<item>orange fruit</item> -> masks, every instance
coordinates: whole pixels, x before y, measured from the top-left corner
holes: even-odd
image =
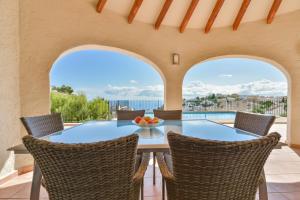
[[[144,118],[145,121],[150,121],[151,119],[151,117],[147,116],[145,117]]]
[[[139,122],[138,124],[141,125],[146,125],[147,123],[147,121],[146,120],[142,118]]]

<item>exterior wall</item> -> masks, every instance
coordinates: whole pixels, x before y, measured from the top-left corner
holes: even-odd
[[[49,97],[49,72],[53,63],[62,52],[77,46],[89,44],[96,44],[116,47],[137,53],[147,58],[157,65],[165,77],[165,97],[167,109],[176,109],[181,108],[182,96],[182,81],[187,70],[195,64],[212,57],[228,55],[247,55],[260,57],[272,60],[281,65],[290,76],[291,89],[290,118],[290,129],[289,142],[300,145],[300,118],[300,62],[300,11],[276,17],[274,22],[270,25],[266,25],[265,21],[260,21],[242,24],[237,32],[233,32],[231,27],[215,28],[208,34],[204,34],[202,30],[194,29],[187,29],[184,34],[179,33],[177,28],[162,26],[158,31],[153,29],[153,25],[134,21],[130,26],[125,18],[105,9],[101,15],[95,11],[95,1],[72,0],[73,2],[57,0],[46,1],[34,0],[21,0],[20,5],[20,40],[21,48],[20,57],[21,61],[20,70],[20,82],[21,112],[23,116],[48,113],[50,104]],[[180,53],[181,59],[180,65],[172,65],[171,53]]]
[[[7,148],[20,142],[20,127],[18,119],[20,115],[19,88],[19,4],[17,0],[0,0],[0,65],[0,178],[14,170],[14,154],[6,151]]]

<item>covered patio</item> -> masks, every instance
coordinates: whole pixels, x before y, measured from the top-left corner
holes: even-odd
[[[183,82],[186,74],[194,65],[208,61],[226,58],[242,58],[259,60],[270,64],[283,73],[287,80],[288,87],[287,102],[287,115],[277,119],[276,123],[271,127],[270,132],[278,132],[281,136],[281,148],[273,150],[265,165],[265,171],[268,188],[269,200],[288,200],[299,199],[300,191],[300,113],[300,0],[234,0],[230,1],[218,0],[185,0],[155,0],[151,1],[135,0],[75,0],[69,1],[53,0],[49,1],[31,0],[0,0],[0,111],[0,199],[29,199],[33,165],[33,158],[29,155],[17,155],[6,150],[22,142],[22,137],[28,134],[20,121],[20,117],[35,116],[49,114],[51,105],[50,89],[50,72],[55,62],[70,53],[86,49],[112,51],[139,59],[148,64],[159,74],[163,82],[163,110],[183,110]],[[151,157],[149,166],[145,174],[144,187],[145,200],[162,198],[161,184],[162,178],[156,162],[156,185],[152,184],[153,157]],[[42,187],[41,199],[49,199],[46,190]],[[233,121],[218,121],[233,127]]]

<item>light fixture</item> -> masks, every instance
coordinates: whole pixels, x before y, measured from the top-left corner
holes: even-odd
[[[181,64],[180,63],[180,55],[177,53],[173,53],[172,56],[172,64],[177,65]]]

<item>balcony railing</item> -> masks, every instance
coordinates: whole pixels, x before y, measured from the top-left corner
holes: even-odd
[[[213,117],[213,119],[234,119],[236,111],[242,111],[266,114],[270,114],[283,117],[287,116],[287,97],[259,98],[249,98],[245,99],[237,98],[214,98],[205,97],[201,98],[197,98],[193,100],[183,100],[183,119],[195,119],[204,118],[211,119],[208,117]],[[102,99],[94,104],[89,104],[86,106],[72,105],[69,107],[57,111],[62,113],[65,122],[82,122],[90,120],[107,120],[116,119],[116,110],[139,110],[144,109],[148,115],[153,115],[153,109],[163,109],[165,103],[160,99],[140,99],[112,100]],[[210,113],[207,117],[206,115]]]
[[[198,98],[191,100],[184,100],[183,107],[183,111],[188,112],[230,112],[243,111],[256,113],[267,114],[271,114],[276,116],[280,116],[284,117],[287,116],[287,97],[257,97],[241,99],[239,98],[214,98],[204,97],[202,98]]]

